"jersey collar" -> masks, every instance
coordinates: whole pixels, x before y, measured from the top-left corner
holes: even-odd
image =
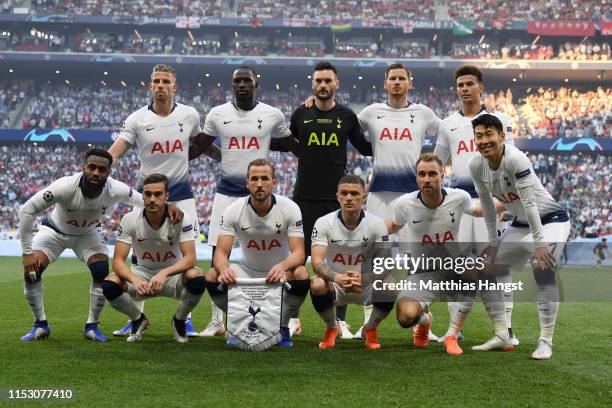
[[[234,101],[231,102],[231,103],[237,111],[244,111],[244,110],[240,108],[236,105]],[[250,111],[254,110],[256,106],[257,106],[259,102],[256,99],[254,106],[253,104],[253,108],[251,110],[247,110]]]
[[[398,109],[405,109],[411,106],[412,104],[412,102],[408,101],[408,104],[405,106],[401,108]],[[388,106],[393,109],[397,109],[398,108],[394,108],[389,104],[388,100],[384,103]]]
[[[481,105],[481,109],[480,110],[476,115],[476,116],[480,114],[481,113],[486,110],[484,105]],[[460,115],[465,117],[465,115],[463,111],[461,110],[460,109],[458,113],[460,114]]]
[[[445,189],[443,188],[441,189],[442,193],[442,200],[438,206],[438,207],[444,202],[447,195],[447,193]],[[419,191],[417,195],[417,197],[426,208],[431,209],[431,208],[426,205],[423,201],[421,195],[421,191]]]
[[[154,110],[153,105],[153,100],[148,106],[148,110],[149,110],[156,114],[156,115],[160,115]],[[175,101],[173,104],[173,107],[170,113],[172,113],[175,109],[177,107],[177,103]]]
[[[270,206],[266,213],[265,212],[264,217],[269,214],[276,203],[276,199],[274,194],[271,194],[271,197],[272,201]],[[248,198],[248,204],[257,215],[257,213],[254,207],[253,207],[251,199],[253,198],[250,195]]]
[[[153,229],[153,228],[146,214],[146,208],[143,208],[142,213],[142,214],[146,221],[149,226]],[[164,222],[163,220],[162,225],[164,224],[166,220],[169,216],[168,210],[168,206],[166,203],[164,210]]]
[[[342,210],[340,209],[337,214],[339,214],[337,216],[340,221],[344,227],[348,230],[351,230],[345,223],[342,217]],[[364,219],[365,215],[365,213],[363,209],[360,212],[359,218],[358,222],[356,226],[353,230],[357,228],[362,220]]]

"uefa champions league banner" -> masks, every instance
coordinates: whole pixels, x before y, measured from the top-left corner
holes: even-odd
[[[228,292],[227,323],[227,339],[229,344],[233,344],[244,350],[251,351],[263,351],[278,343],[281,339],[280,328],[283,288],[283,283],[267,284],[264,277],[260,279],[238,278],[236,285],[230,285]]]
[[[14,143],[18,142],[33,143],[65,143],[112,144],[117,136],[117,132],[97,130],[44,129],[0,129],[0,143]],[[581,152],[608,153],[612,152],[612,138],[600,138],[584,137],[579,138],[537,139],[515,139],[515,144],[519,149],[530,152],[543,152],[547,151],[564,152]],[[423,146],[424,151],[432,151],[436,143],[436,137],[429,136],[424,139]],[[465,146],[467,152],[472,146]]]

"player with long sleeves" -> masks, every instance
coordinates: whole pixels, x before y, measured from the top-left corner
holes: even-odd
[[[526,259],[530,256],[535,280],[538,286],[538,308],[540,323],[540,335],[537,347],[531,357],[535,359],[549,359],[552,355],[552,341],[559,304],[559,290],[556,280],[556,267],[570,232],[569,218],[563,207],[544,188],[535,173],[531,162],[525,154],[515,147],[503,143],[505,136],[503,125],[499,119],[492,115],[486,114],[478,117],[472,121],[475,143],[480,155],[471,160],[469,167],[477,192],[480,198],[488,234],[489,247],[486,248],[484,254],[494,257],[494,264],[506,267],[523,265]],[[500,201],[515,217],[511,224],[498,239],[497,235],[495,203],[493,197]],[[496,347],[499,340],[495,337],[482,346]]]

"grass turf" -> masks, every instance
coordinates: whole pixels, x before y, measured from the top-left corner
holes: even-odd
[[[392,314],[379,328],[382,350],[367,351],[360,340],[338,340],[336,350],[320,350],[316,347],[325,328],[307,299],[302,309],[303,336],[294,338],[294,349],[274,348],[262,353],[250,353],[229,349],[221,338],[197,338],[184,345],[173,343],[170,320],[176,306],[175,301],[161,298],[148,301],[145,310],[152,323],[141,343],[129,344],[119,337],[107,343],[93,343],[82,339],[82,329],[87,316],[90,276],[83,264],[76,260],[62,259],[49,267],[44,275],[46,312],[53,330],[49,340],[24,344],[18,339],[31,328],[32,316],[23,295],[20,258],[6,258],[0,261],[0,347],[2,351],[0,362],[0,404],[12,404],[6,400],[7,389],[50,388],[72,389],[75,399],[52,406],[181,406],[190,405],[223,407],[316,406],[438,406],[470,407],[565,406],[608,406],[612,400],[612,359],[610,351],[610,321],[612,302],[563,303],[560,309],[553,360],[535,362],[529,358],[538,338],[538,320],[535,302],[517,302],[514,309],[513,327],[522,344],[513,352],[475,353],[469,348],[491,337],[490,324],[481,305],[475,307],[467,322],[462,356],[447,356],[441,346],[434,344],[423,350],[411,347],[411,332],[400,328]],[[125,323],[126,318],[107,305],[102,316],[101,330],[107,335]],[[442,335],[446,329],[449,317],[445,304],[433,304],[433,332]],[[207,295],[192,315],[199,330],[210,318],[210,302]],[[565,269],[570,275],[597,274],[609,291],[612,270]],[[348,320],[355,331],[363,317],[361,307],[349,306]],[[21,401],[14,406],[38,406],[41,402]]]

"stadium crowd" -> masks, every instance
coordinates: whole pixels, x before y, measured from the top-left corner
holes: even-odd
[[[510,40],[502,45],[476,39],[471,39],[454,42],[450,51],[450,55],[454,58],[465,58],[504,59],[524,59],[547,60],[557,59],[562,60],[591,61],[608,61],[612,56],[609,44],[606,42],[600,43],[588,41],[577,43],[564,42],[558,46],[553,46],[549,44],[538,44],[526,43],[516,39]]]
[[[606,155],[595,156],[587,155],[555,155],[531,154],[530,158],[545,187],[557,199],[571,212],[573,225],[573,237],[612,234],[612,195],[610,180],[612,169],[612,156]],[[36,192],[60,177],[79,172],[83,153],[74,146],[21,144],[1,146],[0,179],[6,187],[0,193],[0,231],[14,231],[18,226],[18,212],[21,204]],[[191,184],[196,197],[201,232],[207,235],[217,176],[220,172],[216,161],[202,157],[190,163]],[[297,160],[290,154],[271,152],[271,158],[275,165],[280,183],[275,193],[291,197],[297,170]],[[112,177],[136,187],[138,176],[138,159],[135,151],[131,150],[113,166]],[[350,149],[348,155],[348,170],[368,181],[371,171],[371,160]],[[108,217],[104,230],[108,237],[113,235],[122,216],[128,209],[123,207]]]

